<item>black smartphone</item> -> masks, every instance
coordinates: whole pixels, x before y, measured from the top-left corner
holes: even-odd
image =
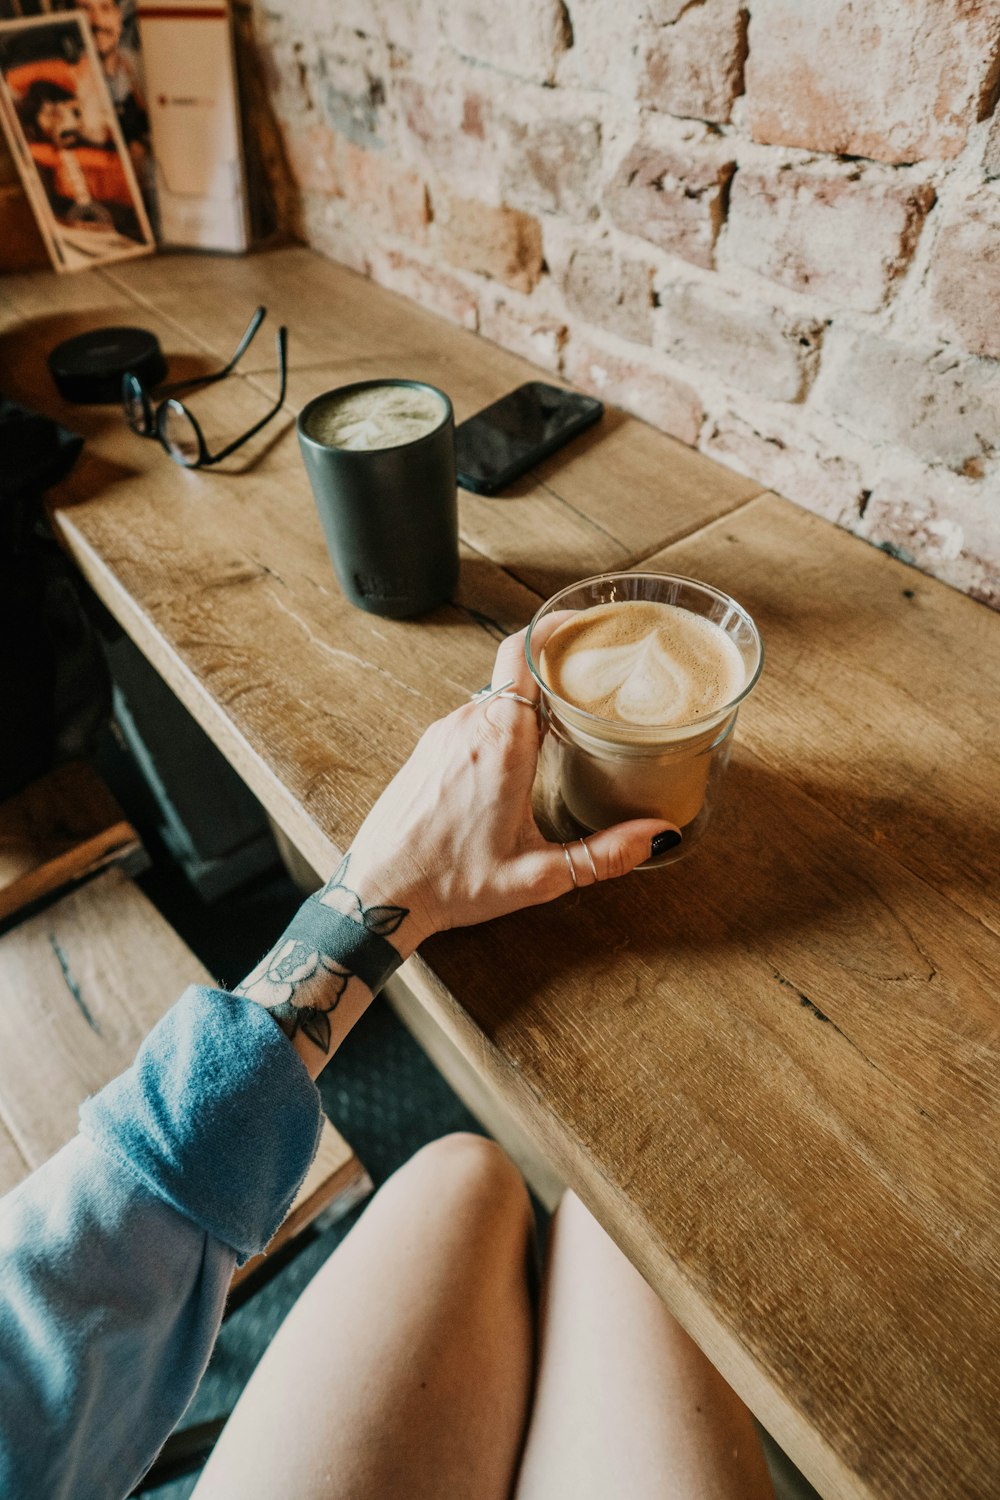
[[[475,493],[493,495],[600,418],[604,408],[600,400],[539,382],[526,383],[456,427],[457,478],[460,486]]]

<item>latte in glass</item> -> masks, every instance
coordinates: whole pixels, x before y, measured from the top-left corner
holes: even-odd
[[[703,835],[728,760],[738,709],[761,673],[762,649],[759,633],[745,609],[714,586],[671,574],[627,572],[601,575],[564,588],[543,605],[530,625],[525,649],[528,666],[540,687],[544,730],[533,797],[535,816],[547,837],[563,841],[632,817],[660,817],[683,829],[683,843],[645,863],[658,865],[682,857]]]

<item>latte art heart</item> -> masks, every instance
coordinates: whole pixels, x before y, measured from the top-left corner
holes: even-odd
[[[725,631],[708,619],[678,607],[651,601],[623,601],[586,609],[553,633],[543,650],[543,671],[552,689],[567,702],[598,717],[635,725],[677,725],[696,720],[731,702],[745,685],[746,671],[741,653]]]
[[[605,699],[613,705],[615,717],[634,723],[657,723],[684,711],[690,696],[690,682],[663,648],[657,632],[629,645],[582,648],[571,654],[564,664],[561,680],[564,694],[576,703]]]

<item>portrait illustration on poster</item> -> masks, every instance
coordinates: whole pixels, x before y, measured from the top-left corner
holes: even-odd
[[[0,22],[0,119],[55,268],[65,272],[151,252],[156,244],[133,164],[134,154],[127,143],[106,82],[105,70],[82,10]]]

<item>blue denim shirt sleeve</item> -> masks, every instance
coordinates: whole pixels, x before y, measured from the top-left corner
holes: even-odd
[[[0,1202],[0,1495],[6,1500],[79,1500],[126,1495],[147,1468],[194,1393],[214,1343],[234,1265],[263,1249],[287,1210],[316,1150],[322,1119],[318,1093],[294,1050],[267,1012],[222,990],[190,989],[147,1038],[131,1068],[83,1106],[78,1137]]]

